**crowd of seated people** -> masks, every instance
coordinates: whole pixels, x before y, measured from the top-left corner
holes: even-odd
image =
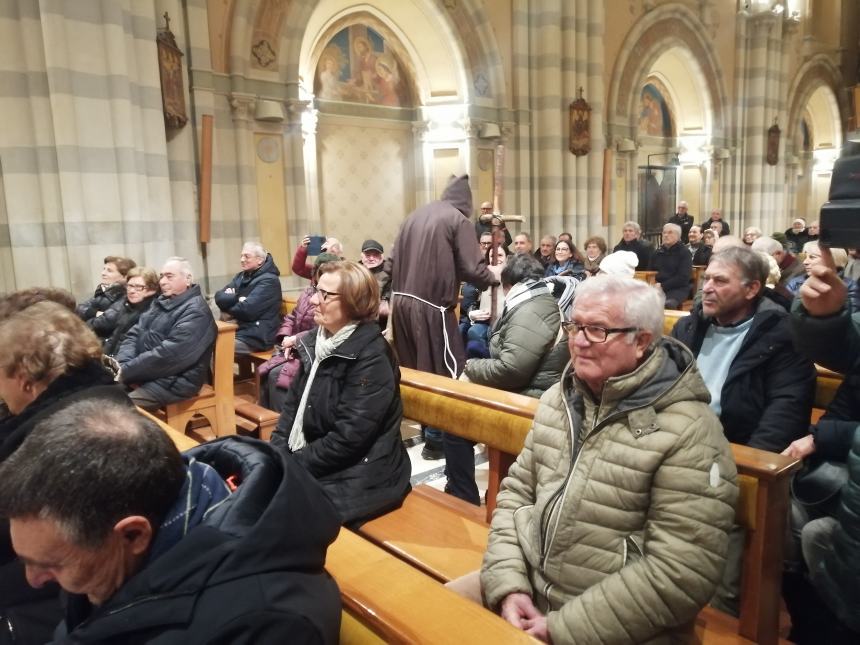
[[[733,522],[737,486],[728,441],[798,457],[825,456],[845,464],[846,492],[832,494],[822,506],[794,502],[785,591],[796,643],[811,642],[826,632],[830,642],[851,642],[860,628],[850,572],[860,571],[860,538],[839,507],[860,508],[860,445],[851,445],[858,412],[853,364],[823,341],[847,337],[855,347],[856,284],[842,276],[847,254],[806,242],[802,261],[779,241],[749,228],[742,239],[731,236],[719,210],[698,227],[683,206],[653,249],[629,221],[613,254],[600,236],[587,238],[581,255],[569,234],[543,237],[536,252],[527,233],[513,236],[513,254],[504,254],[504,220],[486,209],[473,245],[498,284],[484,288],[464,284],[461,314],[472,328],[483,325],[483,347],[460,366],[461,380],[542,398],[532,431],[500,494],[483,569],[461,590],[540,640],[559,642],[688,636],[692,619],[706,602],[737,616],[744,532]],[[187,260],[169,257],[159,273],[118,256],[109,256],[94,296],[77,307],[69,293],[47,289],[16,292],[0,299],[0,343],[11,350],[0,356],[0,509],[1,616],[14,616],[25,642],[157,639],[174,627],[135,609],[152,593],[193,603],[183,629],[195,639],[241,642],[243,638],[336,641],[340,610],[336,589],[324,571],[325,551],[342,523],[352,528],[398,507],[410,491],[411,466],[399,431],[403,417],[398,359],[381,332],[385,317],[398,315],[391,305],[392,263],[376,240],[364,241],[359,262],[344,261],[342,244],[328,237],[314,259],[304,238],[291,264],[311,280],[292,312],[280,320],[281,286],[274,260],[259,243],[243,245],[239,273],[214,296],[223,317],[237,322],[236,356],[278,345],[279,354],[262,366],[261,402],[281,414],[270,444],[239,438],[218,439],[181,456],[132,406],[153,410],[196,394],[207,378],[216,334],[214,318]],[[821,422],[809,427],[815,372],[811,358],[850,373]],[[691,273],[699,258],[705,268],[701,291],[670,337],[661,339],[663,307],[676,309],[692,297]],[[625,415],[647,399],[655,417],[644,438],[630,433]],[[616,518],[587,511],[621,495],[628,512],[620,529]],[[547,512],[552,529],[551,549],[533,542],[530,516],[543,523]],[[225,555],[212,580],[194,580],[194,570],[220,553]],[[57,550],[74,555],[75,569],[61,571],[51,558]],[[643,267],[656,272],[657,290],[630,278]],[[701,487],[680,482],[677,470],[703,472]],[[664,577],[666,561],[697,576]],[[304,594],[271,591],[302,582]],[[553,502],[549,494],[563,485],[572,491]],[[489,320],[489,299],[495,290],[497,318]],[[64,610],[58,600],[58,585],[70,595]],[[240,598],[224,612],[224,598]],[[639,556],[619,562],[619,551]],[[598,555],[583,545],[600,542]]]

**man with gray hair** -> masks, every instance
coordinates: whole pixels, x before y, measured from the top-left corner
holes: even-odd
[[[662,289],[665,295],[665,307],[671,309],[679,309],[682,302],[691,296],[692,258],[690,253],[681,241],[681,228],[678,224],[668,223],[663,226],[662,237],[662,245],[657,251],[653,258],[652,268],[657,272],[655,279]]]
[[[161,271],[159,283],[161,294],[126,335],[115,357],[121,367],[120,381],[131,389],[129,396],[136,404],[145,409],[154,410],[166,404],[195,396],[207,380],[212,352],[217,333],[215,322],[198,285],[194,284],[191,265],[185,258],[171,256],[165,263]]]
[[[241,272],[237,273],[229,284],[215,294],[215,302],[223,314],[234,320],[238,325],[235,341],[235,354],[240,355],[271,348],[274,343],[276,332],[280,324],[280,313],[282,298],[281,287],[279,277],[280,273],[272,257],[261,244],[254,242],[245,242],[240,257]]]
[[[710,408],[719,416],[727,438],[731,442],[775,452],[782,452],[795,440],[805,435],[808,427],[816,378],[814,365],[795,351],[792,343],[789,312],[765,296],[768,267],[763,256],[742,245],[729,247],[713,255],[704,275],[701,301],[688,316],[679,319],[671,335],[688,346],[696,356],[697,364],[710,394]],[[711,604],[733,615],[738,615],[743,534],[739,530],[733,534],[731,555],[724,576],[724,582]]]
[[[69,595],[65,615],[52,643],[336,643],[342,607],[337,587],[324,568],[327,545],[335,539],[340,525],[332,504],[306,470],[264,442],[233,436],[195,447],[182,456],[162,429],[128,406],[93,399],[77,402],[43,419],[15,453],[1,465],[0,516],[9,520],[12,544],[25,568],[27,580],[34,588],[56,581]]]
[[[761,251],[773,257],[777,262],[780,272],[780,278],[775,288],[776,291],[790,300],[794,297],[786,288],[787,283],[793,278],[804,273],[804,269],[803,264],[778,241],[772,237],[768,236],[760,236],[752,242],[751,249],[754,251]]]
[[[568,331],[571,362],[559,381],[543,395],[523,449],[501,486],[480,577],[481,589],[488,605],[517,627],[548,643],[679,641],[691,636],[695,617],[711,597],[720,578],[737,496],[736,471],[732,454],[716,417],[707,405],[708,394],[690,351],[678,342],[662,338],[663,296],[641,280],[599,275],[580,285]]]
[[[551,235],[546,235],[541,238],[538,250],[534,252],[534,257],[540,261],[545,270],[551,264],[555,261],[554,252],[557,239]]]
[[[629,221],[624,223],[622,230],[622,240],[614,247],[613,251],[628,251],[636,253],[638,260],[636,270],[643,271],[650,269],[653,250],[649,244],[641,239],[641,227],[636,221]]]

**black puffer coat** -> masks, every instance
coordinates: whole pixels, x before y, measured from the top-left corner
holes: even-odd
[[[71,595],[63,633],[53,642],[65,644],[182,645],[202,644],[261,645],[281,643],[336,644],[341,616],[341,603],[337,585],[324,569],[327,547],[336,538],[339,528],[336,513],[312,478],[287,457],[263,442],[231,436],[196,447],[185,454],[216,469],[223,479],[235,475],[239,487],[175,545],[129,579],[104,605],[93,609],[85,597]]]
[[[117,283],[103,289],[102,285],[97,286],[93,296],[79,304],[76,309],[77,314],[85,321],[89,323],[96,318],[96,314],[100,311],[105,312],[117,301],[124,297],[126,292],[124,283]]]
[[[125,384],[139,384],[164,404],[195,396],[207,379],[214,342],[217,334],[217,327],[207,304],[203,298],[198,285],[193,285],[182,294],[172,297],[159,296],[122,341],[116,357],[122,368],[121,379]]]
[[[780,453],[792,442],[807,433],[814,392],[816,373],[811,361],[797,353],[793,347],[788,312],[766,298],[762,298],[758,304],[751,327],[731,365],[721,392],[721,421],[728,441]],[[670,335],[686,344],[698,357],[707,329],[713,320],[703,314],[702,307],[699,303],[689,315],[678,320]]]
[[[342,522],[356,524],[398,507],[410,489],[411,465],[400,436],[402,409],[399,389],[400,373],[388,343],[384,340],[376,323],[362,324],[327,358],[320,363],[313,381],[303,419],[303,429],[307,445],[294,456],[318,479],[340,513]],[[296,346],[302,365],[301,371],[291,384],[272,443],[287,451],[290,433],[315,355],[316,334],[307,334]]]
[[[93,320],[93,328],[97,334],[102,335],[104,331],[108,332],[104,345],[104,353],[109,356],[115,355],[127,333],[137,322],[142,314],[149,309],[157,296],[155,294],[137,303],[132,303],[126,298],[116,302],[110,309],[101,316]]]
[[[215,294],[215,301],[219,309],[235,319],[239,328],[235,337],[256,350],[270,349],[274,343],[276,331],[280,323],[280,314],[282,295],[278,268],[275,264],[271,255],[267,254],[265,261],[257,270],[250,272],[239,272],[229,284]],[[234,289],[232,293],[225,292],[229,288]],[[246,300],[240,301],[243,296]]]
[[[813,583],[824,601],[847,627],[860,634],[860,431],[855,431],[852,449],[848,457],[849,480],[842,489],[837,517],[839,522],[833,533],[832,549],[819,570],[810,572]]]
[[[49,640],[54,628],[61,619],[61,609],[58,597],[59,589],[55,583],[34,590],[27,582],[22,564],[17,559],[11,544],[8,520],[2,519],[0,523],[0,643],[42,643]],[[114,383],[114,375],[94,360],[79,369],[73,370],[55,379],[41,395],[18,414],[0,418],[0,462],[13,453],[42,419],[80,400],[97,398],[132,405],[122,387]]]

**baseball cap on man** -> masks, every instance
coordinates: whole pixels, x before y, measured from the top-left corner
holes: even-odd
[[[361,249],[362,252],[372,251],[376,251],[383,254],[383,246],[377,241],[372,239],[368,239],[363,242]]]

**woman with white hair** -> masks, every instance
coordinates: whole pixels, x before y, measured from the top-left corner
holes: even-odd
[[[803,250],[805,257],[803,261],[804,273],[793,278],[787,282],[786,289],[792,297],[797,297],[802,286],[810,275],[812,267],[822,264],[820,248],[817,241],[812,241],[804,243]],[[854,280],[844,277],[844,269],[848,261],[848,256],[846,250],[839,248],[830,248],[831,254],[836,265],[837,273],[842,279],[848,289],[847,298],[853,312],[860,310],[860,289]]]

